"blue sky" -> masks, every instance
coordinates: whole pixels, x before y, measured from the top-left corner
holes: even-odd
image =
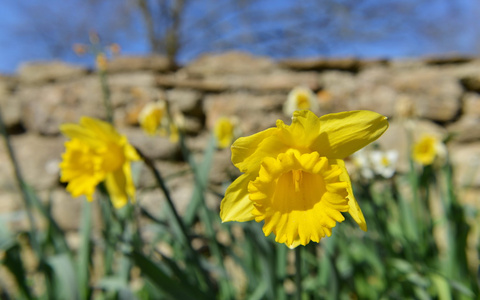
[[[179,59],[183,64],[205,52],[218,52],[235,49],[276,58],[295,57],[350,57],[375,58],[410,57],[457,54],[476,55],[480,50],[480,0],[362,0],[333,0],[327,1],[305,0],[301,2],[281,0],[238,1],[228,0],[194,1],[187,7],[181,29],[182,39],[186,46],[179,52]],[[132,1],[99,1],[100,5],[92,10],[81,0],[45,0],[41,2],[12,0],[3,0],[0,16],[0,42],[3,46],[0,52],[0,73],[14,73],[20,63],[27,61],[59,59],[80,64],[91,64],[91,57],[77,57],[70,49],[73,43],[88,43],[88,31],[98,31],[106,44],[114,42],[121,44],[123,54],[146,54],[149,49],[140,13],[131,6]],[[209,15],[213,8],[219,8],[222,13]],[[56,42],[53,47],[50,41]]]

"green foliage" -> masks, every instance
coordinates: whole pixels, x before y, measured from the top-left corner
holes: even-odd
[[[428,166],[419,171],[413,167],[408,174],[398,175],[391,179],[376,179],[367,183],[357,183],[355,191],[369,226],[368,232],[364,233],[351,221],[336,227],[332,236],[317,244],[297,248],[296,267],[290,262],[291,250],[263,235],[260,224],[252,222],[239,224],[221,224],[217,211],[209,210],[205,204],[209,171],[216,143],[212,138],[202,163],[197,164],[182,142],[183,151],[191,165],[196,184],[191,204],[196,209],[189,209],[183,219],[177,215],[172,201],[169,214],[154,215],[141,208],[141,202],[116,211],[111,205],[103,187],[103,198],[95,203],[85,202],[82,212],[79,247],[74,251],[66,243],[64,234],[52,217],[48,206],[42,204],[28,185],[23,184],[24,193],[48,224],[46,232],[28,232],[28,244],[23,243],[4,227],[0,243],[3,253],[3,264],[13,276],[18,286],[17,298],[98,299],[213,299],[286,299],[295,296],[295,286],[302,287],[297,298],[320,299],[402,299],[406,298],[427,299],[474,299],[479,292],[475,274],[470,271],[465,251],[469,232],[465,208],[458,202],[452,179],[452,167],[448,163],[439,169]],[[94,241],[91,234],[92,210],[94,204],[101,205],[103,227],[101,241]],[[34,239],[39,243],[36,255],[39,262],[35,271],[27,271],[20,256],[26,247],[34,249]],[[141,214],[151,221],[149,229],[157,235],[148,242],[142,239],[137,221]],[[170,199],[170,193],[159,171],[145,158],[165,198]],[[40,293],[34,291],[33,273],[43,275],[47,288]],[[173,250],[173,256],[168,256],[155,249],[154,244],[160,241],[168,242]],[[94,249],[102,252],[104,266],[100,267],[93,263]],[[227,257],[238,266],[238,274],[227,272],[225,261]],[[190,243],[194,237],[203,241],[206,250],[195,250]],[[231,243],[223,244],[216,239],[218,230],[228,234]],[[190,230],[196,222],[206,228],[203,237]],[[91,280],[94,269],[103,269],[103,275],[96,281]],[[247,280],[243,288],[236,285],[242,276]],[[134,268],[141,271],[135,279],[131,274]],[[434,215],[432,206],[436,206],[441,215]],[[132,284],[134,280],[142,282],[135,289]]]
[[[467,240],[471,232],[467,219],[477,217],[478,211],[469,211],[458,201],[456,188],[452,180],[453,167],[448,161],[441,167],[428,166],[418,169],[412,162],[410,172],[387,179],[376,178],[368,182],[355,182],[355,192],[368,224],[368,232],[364,232],[350,219],[334,228],[332,236],[322,240],[320,244],[311,243],[294,251],[264,235],[259,224],[254,222],[221,224],[218,209],[210,209],[205,202],[206,194],[222,197],[209,189],[208,180],[216,144],[214,138],[210,139],[202,160],[197,163],[181,135],[180,144],[185,161],[189,163],[195,186],[188,209],[182,217],[178,214],[165,178],[148,157],[143,156],[144,163],[155,179],[159,194],[166,205],[161,213],[148,211],[142,207],[142,199],[119,210],[114,209],[103,185],[99,186],[101,197],[92,203],[85,201],[81,214],[78,247],[73,247],[67,243],[64,233],[52,216],[49,205],[42,202],[22,178],[12,151],[11,159],[17,171],[17,178],[30,222],[29,229],[24,232],[15,232],[2,225],[0,229],[0,248],[3,266],[9,271],[16,284],[16,290],[9,289],[10,297],[20,299],[281,299],[424,299],[477,299],[479,294],[478,282],[466,256]],[[92,233],[92,210],[96,204],[101,212],[101,231],[97,236]],[[27,268],[21,256],[28,252],[36,259],[33,268]],[[45,230],[39,231],[35,224],[34,212],[47,224]],[[159,244],[168,245],[172,250],[165,254]],[[2,131],[5,141],[9,144],[7,132]],[[147,238],[143,235],[145,228],[151,235]],[[219,240],[219,234],[227,237]]]

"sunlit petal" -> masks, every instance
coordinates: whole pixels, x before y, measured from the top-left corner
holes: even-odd
[[[348,172],[345,166],[345,162],[341,159],[337,159],[336,164],[342,169],[342,173],[340,175],[340,180],[348,184],[347,188],[348,196],[347,195],[349,208],[348,212],[363,231],[367,231],[367,226],[366,221],[362,212],[354,196],[352,186]]]
[[[265,156],[269,156],[269,151],[275,151],[279,153],[283,150],[281,149],[276,150],[275,148],[282,145],[274,135],[278,132],[278,128],[271,128],[250,136],[238,138],[231,147],[232,155],[231,160],[234,165],[243,172],[248,172],[249,169],[258,169],[261,162]]]
[[[110,199],[114,207],[118,208],[122,207],[128,203],[128,196],[126,187],[127,185],[127,180],[124,172],[121,168],[119,170],[109,173],[106,178],[105,183]]]
[[[249,174],[244,174],[238,178],[228,187],[224,198],[221,203],[220,212],[220,216],[223,222],[236,221],[242,222],[251,220],[255,217],[252,215],[253,205],[252,201],[248,198],[247,184],[255,177]]]
[[[325,115],[319,118],[320,125],[320,131],[316,140],[311,148],[317,149],[323,155],[330,158],[337,158],[342,159],[352,154],[380,137],[388,129],[388,122],[386,117],[375,112],[369,111],[351,111]]]

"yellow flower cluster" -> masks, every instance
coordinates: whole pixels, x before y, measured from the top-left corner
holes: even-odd
[[[74,198],[84,194],[90,202],[91,201],[96,187],[99,183],[104,182],[114,206],[119,208],[127,204],[129,199],[135,201],[135,189],[132,178],[130,162],[141,159],[140,158],[134,147],[129,144],[125,136],[120,135],[113,126],[105,122],[86,117],[82,117],[79,124],[65,124],[61,126],[62,133],[71,139],[65,143],[66,152],[62,156],[62,161],[60,164],[62,182],[68,182],[67,189]]]
[[[331,235],[331,230],[337,223],[345,220],[341,212],[348,212],[353,218],[362,230],[367,230],[365,219],[353,194],[351,182],[343,159],[380,137],[388,127],[387,118],[372,111],[354,111],[325,115],[320,118],[308,110],[294,112],[290,127],[278,119],[275,129],[271,128],[250,136],[237,139],[232,146],[232,161],[237,168],[244,173],[229,186],[222,201],[220,214],[222,221],[248,221],[254,219],[258,222],[264,221],[263,231],[266,236],[273,232],[277,242],[284,243],[290,247],[307,244],[311,241],[319,242],[322,237]]]

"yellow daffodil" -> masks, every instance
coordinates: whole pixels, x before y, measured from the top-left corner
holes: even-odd
[[[305,110],[294,112],[291,125],[286,125],[279,119],[275,128],[271,128],[250,136],[237,139],[232,146],[232,163],[244,173],[229,186],[222,201],[220,215],[223,222],[232,221],[248,221],[254,219],[258,222],[264,221],[263,231],[266,236],[273,232],[277,242],[284,243],[290,247],[307,244],[311,241],[319,242],[322,237],[331,235],[331,230],[338,222],[342,222],[344,218],[341,212],[348,212],[363,230],[367,230],[365,219],[353,195],[351,182],[343,159],[377,139],[388,127],[387,118],[374,112],[366,111],[354,111],[325,115],[319,118],[312,112]]]
[[[216,138],[218,147],[222,149],[230,146],[233,141],[235,137],[236,127],[236,120],[231,118],[221,117],[216,121],[214,129],[214,134]]]
[[[168,135],[171,142],[174,143],[179,142],[180,132],[184,127],[185,120],[180,111],[176,111],[171,115],[166,101],[159,101],[154,103],[149,103],[143,107],[138,116],[138,120],[141,127],[147,134],[153,136],[157,134],[161,136],[166,136]]]
[[[138,116],[138,120],[140,125],[145,132],[149,135],[153,135],[157,134],[161,124],[167,112],[166,109],[166,105],[164,101],[157,102],[153,102],[146,104],[140,112]]]
[[[316,96],[309,88],[305,87],[296,87],[288,94],[287,100],[284,104],[283,110],[286,116],[291,116],[296,110],[308,110],[317,111],[319,104]]]
[[[91,118],[86,117],[82,117],[79,124],[65,124],[61,126],[62,133],[71,139],[65,143],[66,152],[62,154],[62,161],[60,164],[62,182],[68,182],[67,189],[74,198],[84,194],[90,202],[96,187],[99,183],[104,181],[113,205],[117,208],[124,206],[128,201],[128,199],[135,200],[135,189],[132,178],[130,162],[136,160],[140,159],[134,147],[129,144],[125,136],[120,135],[113,126],[105,122]]]
[[[432,135],[425,135],[417,141],[414,145],[412,151],[412,157],[414,161],[420,164],[425,166],[430,165],[434,162],[435,158],[442,155],[445,151],[443,143],[436,137]]]

